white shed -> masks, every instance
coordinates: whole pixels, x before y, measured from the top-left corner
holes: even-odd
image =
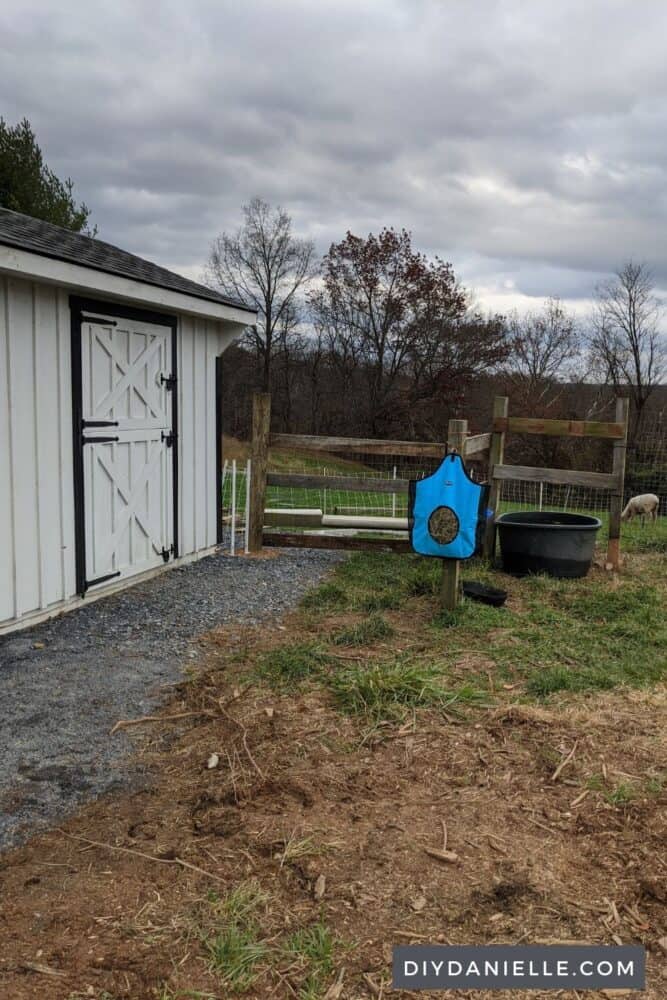
[[[221,541],[220,484],[220,354],[256,316],[253,309],[109,244],[0,208],[0,633],[10,631],[131,584],[165,567],[206,555]]]

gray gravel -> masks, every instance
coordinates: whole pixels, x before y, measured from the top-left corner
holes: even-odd
[[[141,780],[140,766],[129,758],[130,738],[120,733],[109,739],[108,731],[116,720],[151,713],[165,695],[165,688],[181,679],[184,666],[196,665],[199,654],[197,640],[213,627],[230,622],[254,623],[274,618],[296,603],[305,590],[317,583],[341,556],[332,552],[285,550],[276,559],[248,560],[216,554],[42,624],[0,639],[0,703],[2,710],[0,789],[0,849],[19,843],[37,828],[52,825],[83,802]]]

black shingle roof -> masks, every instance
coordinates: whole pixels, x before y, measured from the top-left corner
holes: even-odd
[[[202,299],[254,312],[247,305],[107,243],[4,208],[0,208],[0,244],[28,251],[43,256],[68,262],[110,274],[117,275]]]

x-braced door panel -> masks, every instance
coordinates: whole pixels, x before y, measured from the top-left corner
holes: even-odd
[[[158,566],[169,559],[175,548],[174,515],[174,450],[177,441],[173,426],[175,373],[172,369],[172,327],[130,318],[82,313],[80,325],[80,377],[82,513],[81,543],[85,552],[85,581],[83,590],[117,577],[127,577]]]

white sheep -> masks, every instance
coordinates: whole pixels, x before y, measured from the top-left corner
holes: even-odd
[[[656,520],[659,506],[659,498],[654,494],[649,493],[636,496],[631,498],[622,512],[621,517],[622,521],[627,521],[632,520],[635,516],[640,516],[643,524],[646,515],[654,521]]]

